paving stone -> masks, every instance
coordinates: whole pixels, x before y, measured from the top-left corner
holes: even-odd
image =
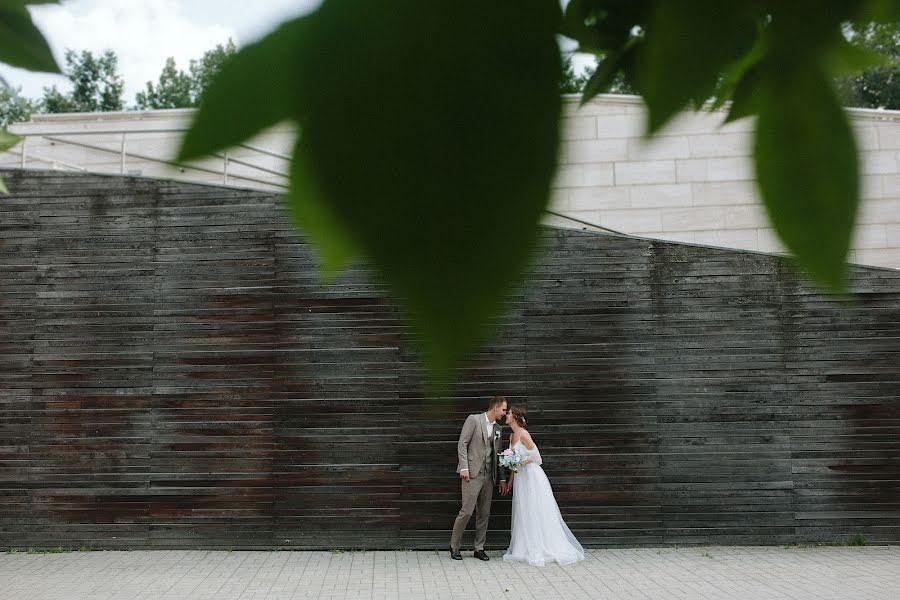
[[[343,600],[449,600],[457,598],[514,598],[523,600],[560,597],[574,600],[677,599],[725,600],[796,599],[831,599],[896,600],[900,587],[900,546],[791,548],[773,547],[715,547],[670,549],[588,550],[584,561],[575,565],[538,567],[502,562],[500,552],[491,552],[491,563],[468,558],[454,562],[443,552],[256,552],[182,551],[78,552],[55,554],[0,553],[0,596],[5,600],[285,600],[316,599]]]

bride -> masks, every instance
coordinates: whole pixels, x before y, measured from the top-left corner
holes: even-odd
[[[506,421],[511,428],[510,449],[515,450],[526,457],[521,466],[509,476],[508,488],[513,489],[511,539],[509,548],[503,557],[504,561],[521,561],[536,566],[543,566],[547,563],[556,562],[562,565],[574,563],[584,558],[584,550],[563,520],[548,479],[541,467],[542,461],[540,454],[527,429],[526,409],[514,405],[509,409]]]

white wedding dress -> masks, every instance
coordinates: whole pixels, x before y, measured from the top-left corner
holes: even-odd
[[[503,561],[524,562],[534,566],[542,566],[555,561],[564,566],[584,559],[584,549],[571,532],[561,515],[549,481],[541,466],[542,462],[538,448],[529,451],[520,440],[512,447],[524,456],[532,458],[532,462],[520,468],[513,478],[512,518],[510,547],[503,557]]]

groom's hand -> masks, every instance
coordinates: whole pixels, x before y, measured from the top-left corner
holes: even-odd
[[[502,497],[508,495],[511,490],[511,485],[508,485],[506,481],[501,481],[499,484],[499,491]]]
[[[459,477],[465,481],[469,481],[470,480],[469,473],[468,469],[464,469],[459,472]]]

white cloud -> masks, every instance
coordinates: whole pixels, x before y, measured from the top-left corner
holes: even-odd
[[[48,5],[36,7],[33,13],[35,21],[45,34],[61,65],[65,49],[87,50],[97,53],[109,48],[115,51],[119,59],[120,72],[125,75],[126,98],[132,98],[135,92],[143,88],[146,81],[156,79],[167,57],[173,55],[180,67],[186,68],[189,60],[200,56],[206,50],[237,36],[233,29],[214,24],[198,25],[188,20],[176,0],[130,0],[126,2],[111,0],[80,0],[58,6]]]
[[[173,56],[179,68],[187,70],[190,59],[199,57],[206,51],[232,38],[236,44],[248,42],[265,34],[286,18],[309,11],[318,4],[318,0],[258,0],[254,2],[218,0],[68,0],[59,5],[36,5],[29,8],[34,20],[49,42],[60,65],[64,64],[64,53],[67,48],[100,52],[108,48],[116,52],[119,60],[119,69],[125,81],[125,96],[127,105],[133,103],[135,93],[144,88],[146,81],[156,81],[168,56]],[[34,98],[40,97],[44,86],[56,85],[61,89],[69,89],[69,81],[65,77],[33,73],[0,65],[0,74],[14,87],[22,86],[22,95]]]

